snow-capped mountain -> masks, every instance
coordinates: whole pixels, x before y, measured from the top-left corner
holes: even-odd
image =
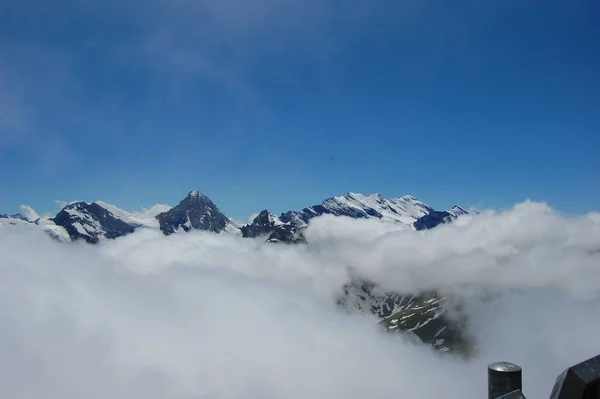
[[[354,193],[349,193],[327,199],[320,204],[311,206],[298,211],[284,212],[278,217],[266,210],[259,213],[249,224],[239,225],[226,217],[208,197],[195,190],[190,192],[177,206],[157,205],[148,210],[132,213],[102,201],[97,201],[90,203],[79,201],[69,203],[54,217],[50,219],[39,218],[33,222],[43,227],[46,231],[62,241],[75,240],[84,240],[89,243],[96,243],[103,238],[115,238],[131,233],[139,228],[149,228],[160,229],[165,235],[193,230],[204,230],[218,233],[223,231],[248,237],[266,236],[268,242],[306,242],[303,231],[313,218],[326,214],[356,218],[375,218],[386,222],[401,223],[417,230],[430,229],[442,223],[449,223],[461,215],[469,214],[463,208],[456,206],[447,211],[437,211],[428,205],[409,195],[396,198],[386,198],[379,194],[366,195]],[[23,215],[0,215],[4,219],[28,221]],[[27,207],[32,215],[36,213],[31,208]]]
[[[266,242],[275,243],[283,242],[284,243],[307,243],[303,233],[306,225],[299,225],[289,222],[285,223],[279,218],[266,210],[262,210],[253,220],[252,223],[240,227],[243,237],[256,237],[267,236]]]
[[[27,218],[20,213],[15,213],[17,214],[8,215],[10,214],[0,214],[0,219],[13,219],[18,220],[27,221]]]
[[[300,244],[307,242],[304,233],[306,226],[301,226],[295,225],[291,223],[287,223],[276,226],[269,236],[266,242],[275,243]]]
[[[19,214],[7,215],[9,214],[0,214],[0,224],[5,225],[10,225],[25,224],[29,223],[26,218]]]
[[[199,192],[194,190],[189,193],[178,205],[167,211],[157,215],[156,218],[159,223],[160,229],[166,236],[181,230],[186,232],[192,230],[204,230],[218,233],[231,227],[236,228],[231,222],[218,208],[209,198]]]
[[[380,194],[375,194],[367,195],[352,193],[347,193],[343,195],[327,199],[320,204],[305,208],[300,211],[291,211],[281,214],[280,219],[284,222],[291,222],[298,225],[307,224],[312,218],[326,214],[356,218],[377,218],[389,222],[398,222],[407,225],[411,225],[420,218],[430,213],[434,209],[426,204],[409,195],[397,198],[391,198],[387,199]]]
[[[52,221],[47,219],[39,218],[34,221],[27,220],[27,218],[20,214],[8,215],[4,214],[0,214],[0,225],[7,226],[20,226],[26,228],[30,228],[41,229],[55,239],[62,242],[67,242],[71,241],[69,234],[63,227],[57,225]]]
[[[245,225],[241,226],[242,236],[252,238],[261,236],[268,235],[273,232],[276,227],[284,224],[279,218],[272,214],[267,210],[263,210],[254,218],[250,224]]]
[[[409,195],[388,199],[379,194],[366,195],[351,193],[326,199],[322,204],[283,213],[278,217],[266,210],[261,211],[249,224],[240,226],[225,216],[209,198],[198,191],[191,191],[176,207],[158,205],[142,213],[131,213],[102,201],[90,203],[78,201],[69,203],[52,219],[41,218],[31,221],[21,215],[0,215],[2,225],[17,225],[27,228],[41,228],[57,240],[63,241],[84,240],[89,243],[96,243],[101,240],[115,238],[129,234],[140,228],[160,229],[163,234],[183,233],[193,230],[203,230],[217,233],[226,232],[238,234],[244,237],[268,237],[265,242],[274,243],[297,244],[307,243],[304,232],[313,218],[326,214],[356,218],[374,218],[387,222],[404,224],[416,230],[430,229],[442,223],[451,223],[454,219],[469,213],[457,205],[447,211],[438,211]],[[397,293],[379,293],[374,285],[364,280],[357,279],[345,286],[338,301],[339,305],[350,311],[355,310],[369,312],[377,316],[384,330],[392,332],[404,332],[417,341],[426,343],[440,351],[467,353],[472,344],[463,336],[461,322],[447,317],[444,298],[436,293],[403,294]],[[31,216],[37,213],[29,208]]]
[[[54,217],[48,220],[38,219],[35,223],[43,227],[45,231],[62,241],[73,240],[84,240],[89,243],[96,244],[99,240],[115,238],[129,234],[140,228],[152,228],[159,229],[167,235],[177,231],[188,231],[192,229],[206,230],[216,232],[223,230],[231,230],[239,235],[239,228],[230,222],[218,209],[210,199],[196,191],[192,191],[174,208],[167,205],[157,205],[143,212],[132,213],[102,201],[97,201],[90,203],[76,201],[69,203]]]
[[[96,243],[103,238],[116,238],[134,232],[135,228],[140,226],[131,224],[127,222],[117,214],[113,213],[103,206],[96,202],[90,204],[80,201],[68,203],[52,220],[56,225],[61,226],[67,231],[72,240],[77,240],[82,239],[89,243]],[[125,213],[116,212],[124,216],[127,212],[121,211]]]
[[[159,228],[159,223],[155,216],[159,213],[169,210],[171,207],[167,205],[157,205],[142,213],[131,213],[102,201],[97,201],[89,204],[81,201],[74,201],[66,205],[55,217],[48,219],[38,217],[36,220],[30,220],[31,223],[39,226],[54,238],[64,242],[82,239],[89,243],[95,243],[104,238],[116,238],[128,234],[141,227],[152,228]],[[25,217],[21,216],[17,219],[28,221]]]
[[[447,212],[456,218],[457,217],[464,215],[468,215],[470,213],[458,205],[456,205],[449,210]]]
[[[262,211],[252,222],[241,229],[244,236],[253,237],[260,235],[265,235],[269,230],[274,235],[266,241],[274,242],[294,240],[301,237],[300,243],[304,241],[304,236],[296,234],[299,228],[307,226],[311,219],[326,214],[356,218],[376,218],[386,222],[401,223],[417,230],[432,228],[441,223],[450,223],[459,216],[469,213],[457,205],[448,211],[438,212],[428,205],[409,195],[396,198],[386,198],[379,194],[366,195],[354,193],[347,193],[343,195],[327,199],[320,204],[311,206],[298,211],[290,211],[282,213],[279,218],[266,211]],[[293,228],[288,225],[297,226]]]
[[[455,206],[447,211],[435,211],[433,210],[428,214],[418,219],[413,225],[416,230],[422,230],[431,229],[439,225],[439,224],[450,223],[458,217],[462,215],[466,215],[469,213],[459,206]]]

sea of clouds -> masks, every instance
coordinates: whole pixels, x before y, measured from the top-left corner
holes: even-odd
[[[486,396],[486,365],[497,360],[511,361],[523,366],[524,392],[529,397],[548,397],[557,375],[567,367],[600,353],[600,213],[566,218],[543,204],[526,202],[504,212],[487,211],[423,233],[379,221],[324,217],[313,220],[306,234],[309,245],[276,245],[226,234],[196,232],[165,237],[150,229],[95,245],[58,243],[40,230],[21,225],[0,227],[0,398],[109,398],[113,399],[192,398],[481,398]],[[402,335],[382,332],[371,315],[347,314],[336,307],[335,299],[352,276],[367,278],[392,291],[411,292],[435,288],[466,303],[470,334],[475,336],[479,350],[474,358],[467,361],[406,341]]]

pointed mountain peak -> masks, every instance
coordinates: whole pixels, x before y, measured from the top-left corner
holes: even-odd
[[[362,197],[370,201],[374,201],[381,204],[385,202],[386,200],[386,198],[382,195],[379,193],[374,193]]]
[[[97,202],[89,204],[82,201],[75,201],[67,204],[54,218],[50,219],[53,223],[64,228],[72,240],[83,239],[89,243],[96,243],[103,238],[116,238],[133,232],[135,227],[111,212]]]
[[[272,233],[277,227],[283,225],[283,222],[277,217],[271,213],[267,210],[263,210],[255,217],[251,223],[241,228],[242,234],[245,237],[256,237]]]
[[[253,221],[256,222],[263,219],[267,219],[271,216],[273,216],[267,209],[263,210],[255,217]]]
[[[380,194],[378,193],[367,194],[364,194],[352,192],[343,193],[340,197],[357,201],[362,201],[366,199],[373,199],[380,200],[385,198]],[[338,197],[333,197],[333,199],[338,198],[340,198]]]
[[[189,192],[186,198],[187,199],[194,200],[198,200],[203,199],[201,200],[209,199],[206,196],[197,190],[193,190]]]
[[[272,243],[295,244],[303,244],[307,243],[306,239],[303,233],[306,228],[301,226],[289,223],[287,224],[283,224],[276,227],[269,236],[266,242]]]
[[[63,209],[75,209],[84,207],[88,205],[86,202],[82,201],[71,201],[66,204]]]
[[[208,197],[196,190],[193,190],[176,206],[155,216],[159,223],[161,231],[166,235],[174,233],[180,230],[186,231],[195,230],[199,230],[212,231],[218,233],[225,229],[231,222]]]
[[[463,208],[458,205],[454,205],[449,211],[448,209],[448,213],[452,214],[452,215],[457,217],[461,215],[465,215],[469,214],[469,212]]]

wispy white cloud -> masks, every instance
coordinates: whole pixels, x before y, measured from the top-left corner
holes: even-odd
[[[232,236],[197,232],[166,237],[150,229],[92,247],[85,244],[62,245],[31,229],[1,227],[0,319],[5,320],[0,337],[0,351],[11,360],[0,374],[0,394],[7,397],[49,397],[180,398],[203,397],[236,398],[346,398],[411,396],[463,398],[485,395],[485,366],[492,361],[508,360],[520,363],[525,368],[525,393],[532,397],[547,397],[557,374],[569,365],[600,353],[596,332],[600,327],[599,214],[567,219],[542,204],[523,203],[503,213],[489,212],[423,233],[375,222],[326,217],[314,220],[308,231],[309,246],[278,246]],[[466,363],[405,342],[400,336],[381,333],[370,317],[340,313],[332,300],[352,273],[371,278],[391,290],[410,291],[437,286],[465,301],[471,331],[476,335],[480,349],[479,356]],[[481,301],[481,292],[499,294],[494,301]]]
[[[54,202],[58,207],[63,208],[69,203],[69,201],[59,200],[54,200]]]
[[[157,204],[149,208],[144,208],[139,212],[133,212],[133,215],[140,217],[144,219],[150,218],[154,217],[160,213],[165,212],[172,208],[172,206],[164,204]]]
[[[38,214],[34,209],[27,205],[21,205],[20,207],[22,214],[26,217],[28,221],[33,221],[38,220],[40,216]]]

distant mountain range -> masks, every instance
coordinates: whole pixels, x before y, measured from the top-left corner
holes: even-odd
[[[0,219],[14,219],[18,220],[27,221],[26,217],[19,213],[15,214],[11,214],[13,215],[5,214],[0,214]]]
[[[163,206],[155,209],[155,213],[138,214],[129,212],[102,201],[87,203],[79,201],[69,203],[53,217],[48,219],[27,220],[22,214],[8,215],[0,214],[0,219],[26,221],[40,225],[54,237],[62,241],[82,240],[94,244],[103,239],[112,239],[129,234],[140,228],[158,228],[166,235],[197,230],[210,231],[216,233],[224,232],[250,238],[265,236],[267,242],[301,243],[306,241],[303,232],[313,218],[326,214],[361,219],[378,219],[383,221],[402,224],[417,230],[431,229],[442,223],[450,223],[458,217],[469,213],[457,205],[447,211],[438,211],[409,195],[396,198],[386,198],[379,194],[366,195],[350,193],[327,199],[320,204],[311,206],[298,211],[287,211],[276,217],[266,209],[259,213],[250,224],[239,225],[224,215],[208,197],[198,191],[192,191],[173,208]]]
[[[262,238],[271,243],[308,244],[304,232],[312,219],[322,215],[343,216],[356,219],[377,219],[391,223],[399,223],[415,230],[432,229],[440,224],[451,223],[457,218],[469,213],[457,205],[447,211],[438,211],[409,195],[397,198],[386,198],[378,194],[366,195],[350,193],[327,199],[320,204],[307,207],[298,211],[289,211],[276,216],[266,210],[261,211],[249,224],[239,225],[224,215],[210,199],[198,191],[192,191],[174,207],[159,205],[144,213],[132,213],[101,201],[90,203],[78,201],[69,203],[52,218],[29,220],[20,214],[8,215],[0,214],[0,224],[19,224],[36,225],[61,242],[84,241],[91,244],[127,235],[139,229],[159,229],[164,235],[181,234],[195,230],[209,231],[219,234],[232,234],[248,238]],[[399,293],[392,292],[375,294],[378,286],[356,275],[354,280],[342,288],[337,304],[347,311],[357,311],[370,312],[376,316],[384,330],[402,332],[415,341],[425,343],[442,352],[458,353],[465,356],[472,352],[473,345],[463,332],[465,320],[447,317],[446,299],[435,292]]]

